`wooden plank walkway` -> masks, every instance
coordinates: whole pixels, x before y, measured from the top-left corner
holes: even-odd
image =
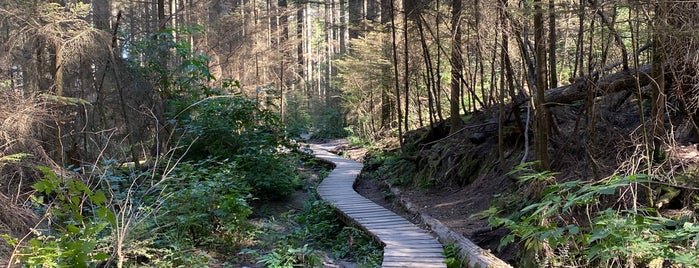
[[[311,145],[315,156],[335,164],[335,168],[316,189],[321,198],[329,202],[343,215],[354,222],[384,244],[384,253],[382,267],[399,267],[446,268],[442,245],[427,231],[421,229],[395,213],[361,196],[353,189],[353,185],[363,166],[358,162],[340,157],[327,151],[339,144],[323,144],[319,145]]]

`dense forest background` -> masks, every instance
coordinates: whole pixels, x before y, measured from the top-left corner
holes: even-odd
[[[411,167],[410,184],[426,187],[465,187],[487,174],[511,179],[510,188],[520,189],[521,195],[483,212],[493,225],[511,230],[507,242],[520,241],[522,263],[600,265],[697,264],[690,256],[697,253],[697,159],[699,92],[699,44],[696,30],[699,25],[699,3],[692,1],[571,0],[493,1],[469,0],[432,1],[378,0],[273,1],[269,0],[37,1],[4,0],[0,5],[0,134],[2,169],[0,200],[1,233],[6,233],[5,253],[29,263],[45,261],[38,252],[52,242],[81,248],[68,257],[52,251],[60,259],[89,264],[88,258],[120,265],[163,253],[137,251],[139,237],[150,215],[143,207],[169,208],[161,200],[188,200],[197,195],[187,186],[192,180],[209,181],[195,169],[213,161],[217,174],[241,178],[237,180],[213,180],[204,192],[226,187],[220,198],[230,207],[206,215],[209,226],[197,225],[201,218],[170,215],[180,228],[177,234],[197,243],[204,229],[220,228],[220,234],[238,242],[243,236],[227,223],[241,223],[251,212],[245,200],[272,200],[289,194],[298,183],[288,151],[297,148],[292,138],[308,132],[319,138],[350,137],[353,142],[376,150],[387,148],[399,155],[395,163]],[[640,243],[619,237],[636,237],[652,245],[626,252],[624,246]],[[64,238],[51,241],[54,221]],[[635,223],[633,231],[615,230],[626,221]],[[173,180],[171,174],[188,174],[188,180]],[[38,226],[51,231],[29,235]],[[108,242],[99,239],[104,232],[113,234]],[[166,192],[177,193],[175,198],[164,198]],[[663,213],[668,207],[681,216]]]

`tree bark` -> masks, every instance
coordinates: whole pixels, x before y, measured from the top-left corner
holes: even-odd
[[[451,127],[450,132],[453,133],[457,131],[462,127],[463,123],[460,116],[459,110],[460,99],[462,71],[463,69],[461,55],[461,28],[460,24],[462,9],[462,4],[461,0],[452,0],[452,17],[451,21],[452,35],[451,62],[452,69],[451,72],[451,89],[450,112],[450,117]]]
[[[421,16],[417,21],[418,33],[419,31],[423,58],[424,63],[425,61],[425,67],[426,71],[425,75],[425,84],[427,93],[428,101],[428,110],[429,114],[430,128],[434,126],[435,118],[434,97],[432,93],[432,88],[436,88],[435,76],[435,72],[433,69],[432,61],[431,57],[424,33],[423,20]]]
[[[395,108],[395,104],[393,101],[390,90],[391,86],[391,82],[390,78],[392,77],[390,65],[383,65],[386,67],[382,69],[381,94],[381,127],[385,130],[392,128],[392,119]],[[392,14],[393,0],[381,0],[381,16],[380,21],[382,25],[389,25],[392,20]],[[385,47],[384,50],[384,54],[386,58],[392,57],[391,48]],[[393,32],[393,28],[387,30],[392,34]],[[388,43],[388,40],[382,43]]]
[[[548,8],[549,24],[549,64],[550,72],[549,79],[550,87],[554,88],[558,86],[557,62],[556,51],[556,43],[557,39],[556,32],[556,22],[555,5],[554,0],[549,0]]]
[[[348,17],[349,15],[349,39],[355,39],[359,37],[361,21],[363,16],[362,12],[363,6],[362,8],[363,0],[348,0],[349,12]]]
[[[396,8],[395,4],[395,0],[390,0],[391,7],[390,8],[391,20],[392,48],[393,54],[394,80],[395,94],[396,102],[396,106],[398,129],[398,134],[399,142],[401,150],[405,149],[404,148],[403,143],[403,134],[401,125],[400,120],[402,117],[401,106],[400,108],[401,102],[399,80],[398,56],[396,32],[396,22],[395,24],[396,17],[395,12]]]
[[[300,1],[296,3],[296,36],[297,44],[296,42],[297,54],[297,69],[298,67],[297,75],[298,83],[297,83],[300,88],[304,88],[305,83],[306,79],[304,70],[305,66],[304,53],[304,42],[306,41],[304,38],[304,14],[305,4]]]
[[[408,120],[409,114],[409,101],[410,97],[409,92],[409,54],[409,44],[408,21],[408,17],[411,15],[407,8],[405,0],[403,0],[402,5],[404,13],[402,18],[403,26],[404,56],[403,60],[404,68],[404,93],[405,105],[403,110],[405,115],[403,119],[404,121],[404,125],[403,129],[406,133],[409,128],[409,124]]]
[[[106,31],[111,31],[110,24],[110,15],[111,5],[110,0],[95,0],[92,4],[94,16],[93,17],[93,21],[95,28]]]
[[[549,123],[546,106],[544,106],[545,100],[545,90],[548,86],[546,79],[546,46],[545,42],[542,1],[540,0],[534,0],[534,30],[536,62],[536,95],[535,101],[536,123],[535,139],[536,157],[539,162],[539,168],[542,170],[549,170],[548,147],[548,143]]]

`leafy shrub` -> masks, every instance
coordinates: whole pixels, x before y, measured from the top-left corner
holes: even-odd
[[[209,157],[231,158],[238,164],[236,169],[252,189],[253,196],[264,199],[279,199],[292,193],[298,184],[291,155],[285,152],[282,148],[293,148],[293,144],[289,143],[284,136],[282,128],[275,114],[268,110],[260,109],[257,103],[240,95],[229,95],[207,99],[199,102],[179,118],[182,127],[178,129],[183,135],[185,143],[191,143],[187,153],[187,159],[205,159]]]
[[[317,131],[313,133],[313,138],[328,139],[333,139],[337,138],[346,137],[348,133],[344,127],[345,123],[342,112],[338,111],[338,109],[328,106],[324,106],[326,107],[321,108],[318,115],[315,116],[315,123],[314,127]]]
[[[259,151],[236,156],[235,158],[240,167],[240,171],[248,185],[250,185],[254,196],[264,200],[278,200],[291,194],[301,185],[293,163],[294,156],[291,154],[283,154],[267,151]]]
[[[605,196],[611,196],[624,189],[633,189],[634,184],[649,182],[645,175],[615,176],[605,181],[595,182],[572,181],[561,183],[553,183],[542,188],[541,199],[520,209],[506,217],[497,216],[503,212],[495,206],[479,214],[488,217],[490,225],[496,227],[503,226],[512,232],[501,240],[501,246],[517,241],[522,241],[525,265],[533,265],[533,262],[547,262],[553,265],[568,264],[576,264],[587,267],[613,267],[664,265],[699,266],[699,261],[694,257],[699,256],[699,225],[688,218],[675,220],[653,215],[653,208],[640,207],[634,210],[609,208],[596,212],[595,208],[601,207]],[[551,173],[530,173],[522,178],[526,181],[547,180]],[[564,221],[564,219],[578,219],[582,214],[590,221],[586,224]]]
[[[303,239],[303,243],[325,243],[320,245],[331,248],[335,245],[333,239],[327,239],[336,235],[341,231],[341,223],[337,217],[331,205],[327,202],[315,200],[311,200],[306,203],[304,207],[296,216],[295,221],[301,226],[295,230],[294,234]]]
[[[207,159],[202,161],[181,163],[173,172],[172,179],[165,187],[172,195],[162,204],[163,210],[167,212],[160,220],[174,224],[174,231],[179,238],[186,238],[190,243],[197,245],[211,238],[212,234],[216,235],[217,241],[230,245],[234,245],[247,235],[247,217],[253,212],[247,202],[251,197],[248,186],[242,180],[236,169],[235,163],[227,160],[223,161],[217,161],[213,159]]]
[[[259,257],[259,261],[266,264],[270,267],[291,267],[283,265],[305,265],[305,267],[316,267],[310,264],[319,264],[316,259],[317,255],[313,249],[319,249],[332,251],[335,258],[342,258],[357,262],[362,266],[376,267],[380,266],[383,254],[380,246],[361,230],[353,227],[343,226],[329,203],[311,199],[306,204],[302,210],[288,219],[288,225],[296,226],[290,233],[276,239],[275,250]]]
[[[260,257],[258,263],[265,264],[266,267],[280,268],[307,267],[323,267],[322,257],[306,244],[301,247],[294,247],[284,244],[280,244],[271,252]]]
[[[42,196],[34,196],[32,199],[39,210],[46,211],[46,230],[34,229],[34,237],[29,239],[26,244],[20,244],[20,241],[5,235],[3,238],[12,245],[19,248],[19,258],[27,267],[87,267],[106,260],[111,256],[105,251],[103,238],[108,227],[115,224],[115,216],[107,207],[107,198],[102,190],[92,191],[84,182],[71,178],[60,177],[48,167],[37,167],[44,173],[44,177],[32,186]],[[52,202],[46,202],[49,198]]]
[[[449,243],[444,246],[444,255],[446,258],[447,264],[447,268],[457,268],[466,267],[466,263],[465,259],[461,256],[461,248],[457,245],[453,243]]]
[[[288,93],[285,99],[286,101],[286,115],[284,119],[284,123],[288,132],[291,137],[299,137],[303,134],[309,131],[309,127],[312,123],[312,119],[309,113],[308,101],[304,100],[308,97],[301,91],[293,91]]]
[[[340,258],[354,260],[361,263],[368,264],[371,266],[378,266],[383,256],[382,252],[377,249],[377,243],[362,230],[349,226],[345,226],[336,236],[333,248],[334,258]]]
[[[211,156],[227,156],[257,152],[262,150],[269,151],[274,150],[279,146],[284,144],[284,137],[276,115],[267,110],[260,109],[255,101],[236,94],[202,100],[178,117],[180,128],[178,129],[184,136],[185,144],[193,143],[189,150],[189,159],[199,159]]]

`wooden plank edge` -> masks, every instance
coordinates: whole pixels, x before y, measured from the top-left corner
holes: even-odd
[[[442,244],[446,244],[453,243],[459,247],[461,256],[465,261],[469,268],[513,268],[511,265],[498,258],[487,250],[483,249],[462,235],[455,232],[447,227],[438,220],[416,209],[412,203],[401,196],[398,188],[389,185],[391,193],[398,198],[399,202],[409,211],[419,215],[423,223],[427,224]]]

